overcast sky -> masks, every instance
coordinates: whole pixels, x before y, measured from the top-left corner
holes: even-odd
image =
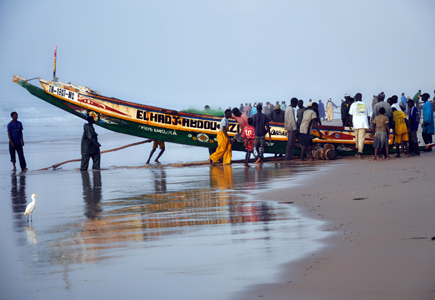
[[[207,104],[213,107],[237,106],[242,102],[288,101],[294,96],[305,101],[332,98],[337,104],[345,93],[363,93],[363,101],[370,102],[374,94],[384,91],[387,97],[404,92],[412,97],[419,88],[433,96],[435,85],[435,0],[382,0],[268,1],[161,1],[126,0],[122,1],[40,1],[0,0],[0,84],[2,105],[14,108],[39,104],[34,97],[12,82],[12,76],[52,78],[54,45],[58,46],[57,75],[60,81],[86,86],[99,91],[104,95],[140,103],[175,109],[194,107],[201,108]]]

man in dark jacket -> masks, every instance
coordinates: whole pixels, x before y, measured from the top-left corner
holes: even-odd
[[[92,157],[93,164],[92,169],[95,170],[100,170],[100,145],[98,141],[98,135],[95,131],[93,125],[96,122],[92,116],[88,116],[87,121],[89,123],[84,125],[84,131],[81,142],[81,153],[82,155],[80,171],[87,171],[90,158]]]
[[[268,138],[270,143],[271,139],[271,136],[269,123],[270,121],[268,117],[262,113],[262,105],[260,104],[258,105],[257,106],[257,112],[258,113],[253,116],[253,126],[255,129],[255,134],[254,147],[260,146],[258,148],[259,157],[255,163],[258,164],[262,164],[263,160],[263,156],[265,145],[265,137],[267,133],[269,136]]]
[[[285,112],[284,114],[284,112],[279,105],[275,105],[274,109],[268,116],[271,122],[275,122],[284,123]]]

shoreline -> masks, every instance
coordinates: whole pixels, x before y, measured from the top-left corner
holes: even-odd
[[[236,294],[234,299],[284,299],[288,298],[307,299],[435,299],[435,291],[432,280],[435,274],[435,260],[434,256],[435,244],[430,238],[435,235],[435,210],[431,186],[435,179],[433,175],[435,152],[425,152],[419,157],[372,161],[373,156],[365,156],[362,160],[351,158],[344,158],[319,174],[311,174],[310,178],[292,187],[256,194],[258,200],[288,201],[297,206],[304,217],[327,222],[319,229],[333,233],[327,238],[319,241],[326,245],[320,250],[299,260],[281,265],[275,283],[254,285]],[[331,177],[326,172],[334,172]]]

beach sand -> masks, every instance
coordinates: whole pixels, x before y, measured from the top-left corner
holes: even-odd
[[[313,238],[328,234],[318,230],[322,222],[303,217],[297,212],[297,208],[284,203],[258,200],[250,193],[290,185],[327,164],[323,162],[287,165],[283,162],[267,163],[261,168],[244,168],[241,163],[228,166],[203,164],[184,167],[186,163],[207,159],[209,153],[203,149],[169,144],[160,164],[145,165],[151,145],[133,147],[103,155],[102,171],[78,172],[78,162],[62,165],[62,169],[42,171],[37,170],[57,162],[76,157],[79,139],[61,140],[57,138],[52,143],[30,142],[26,145],[26,157],[31,168],[28,172],[11,172],[7,151],[0,152],[0,189],[1,193],[0,210],[0,299],[121,299],[126,297],[152,299],[198,299],[225,300],[246,287],[257,283],[274,282],[277,266],[299,258],[323,246]],[[33,221],[28,223],[23,213],[32,193],[38,194]],[[118,136],[101,134],[101,140],[108,149],[131,142],[127,138],[122,144]]]
[[[207,161],[208,153],[205,149],[169,144],[160,165],[144,166],[151,149],[150,143],[102,155],[102,172],[77,172],[79,163],[70,163],[57,170],[37,171],[60,162],[79,157],[83,122],[63,123],[56,131],[50,123],[27,120],[25,153],[29,169],[27,173],[12,173],[5,141],[0,152],[0,190],[2,194],[0,205],[0,240],[0,299],[88,298],[105,299],[125,297],[126,291],[134,297],[146,295],[148,299],[374,299],[434,299],[435,295],[430,285],[434,272],[433,249],[435,242],[429,239],[435,235],[431,189],[434,153],[423,153],[422,157],[374,162],[370,159],[342,158],[335,161],[299,162],[266,162],[262,168],[253,167],[246,169],[239,163],[229,167],[201,165],[198,161]],[[97,128],[103,151],[139,141],[133,137],[113,133]],[[33,192],[39,194],[33,222],[29,225],[22,214]],[[244,152],[233,154],[234,161],[243,158]]]
[[[259,199],[272,199],[292,202],[299,208],[301,213],[311,218],[326,221],[323,230],[333,233],[323,241],[327,247],[312,253],[301,260],[283,265],[277,283],[253,286],[237,295],[238,299],[435,299],[435,287],[433,283],[435,276],[435,241],[430,240],[435,234],[435,211],[433,187],[434,182],[435,152],[425,152],[419,157],[372,161],[373,157],[367,157],[361,160],[354,158],[341,159],[325,173],[312,174],[298,186],[290,189],[281,189],[257,195]]]

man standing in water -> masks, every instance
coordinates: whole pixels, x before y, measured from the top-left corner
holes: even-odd
[[[160,148],[160,152],[155,160],[156,163],[161,163],[157,160],[161,157],[165,150],[165,145],[164,141],[153,140],[153,147],[151,151],[148,159],[146,163],[147,164],[149,164],[152,156],[158,147]],[[150,141],[151,143],[151,140]]]
[[[223,164],[231,164],[232,154],[232,146],[231,141],[227,133],[229,123],[228,118],[230,118],[232,114],[231,110],[227,109],[225,112],[224,118],[221,120],[220,127],[217,137],[218,143],[218,147],[214,153],[210,155],[209,159],[209,163],[217,162],[223,156]]]
[[[81,152],[82,154],[80,171],[87,171],[90,158],[92,157],[93,164],[92,169],[95,170],[100,170],[100,144],[98,141],[98,135],[95,131],[93,125],[95,121],[93,116],[88,116],[87,118],[88,124],[84,124],[84,132],[82,137],[81,146]]]
[[[9,149],[12,165],[13,163],[13,171],[16,171],[16,164],[15,166],[16,161],[15,152],[17,152],[19,158],[20,166],[22,171],[27,171],[26,161],[23,152],[24,141],[23,138],[23,132],[22,134],[23,128],[22,123],[18,119],[18,115],[16,111],[11,113],[12,120],[8,123],[7,127],[9,142]]]

